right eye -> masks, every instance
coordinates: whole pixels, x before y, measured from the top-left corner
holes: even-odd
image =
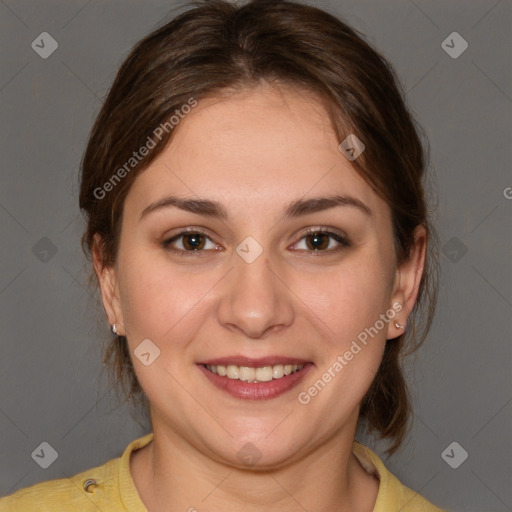
[[[218,250],[219,246],[214,242],[204,233],[200,231],[192,229],[189,229],[181,232],[169,239],[163,242],[163,247],[177,253],[181,256],[189,256],[193,255],[188,253],[193,253],[204,252],[204,250]],[[211,248],[207,249],[208,242],[211,244]]]

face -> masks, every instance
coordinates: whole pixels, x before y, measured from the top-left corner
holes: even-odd
[[[149,398],[154,432],[161,431],[214,459],[242,466],[244,451],[255,451],[262,465],[274,465],[308,455],[329,439],[354,437],[360,403],[377,371],[387,340],[403,333],[393,323],[404,324],[413,303],[416,267],[396,269],[390,209],[355,172],[341,151],[324,109],[310,94],[262,86],[233,96],[201,101],[177,126],[171,143],[134,182],[125,200],[118,257],[115,267],[98,270],[108,317],[127,338],[132,355],[139,382]],[[343,195],[345,201],[317,201]]]

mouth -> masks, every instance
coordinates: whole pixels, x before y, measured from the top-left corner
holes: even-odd
[[[196,364],[211,384],[237,398],[257,400],[274,398],[294,388],[315,365],[311,362],[302,360],[278,358],[261,360],[257,360],[245,358],[228,358],[208,361]]]

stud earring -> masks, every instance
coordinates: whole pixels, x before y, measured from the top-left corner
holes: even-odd
[[[111,329],[112,333],[116,335],[117,335],[117,328],[115,322],[113,325],[112,323]]]
[[[405,330],[405,327],[399,324],[397,324],[399,323],[395,321],[394,324],[396,328],[403,329]]]

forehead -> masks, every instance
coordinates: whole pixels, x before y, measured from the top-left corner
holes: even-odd
[[[171,192],[191,196],[208,197],[224,203],[247,205],[256,203],[261,207],[276,209],[280,204],[304,197],[331,194],[348,194],[361,198],[376,214],[387,207],[355,170],[338,148],[339,144],[327,112],[320,101],[310,92],[266,85],[227,96],[202,100],[174,128],[171,141],[150,166],[137,177],[134,184],[139,209]]]

